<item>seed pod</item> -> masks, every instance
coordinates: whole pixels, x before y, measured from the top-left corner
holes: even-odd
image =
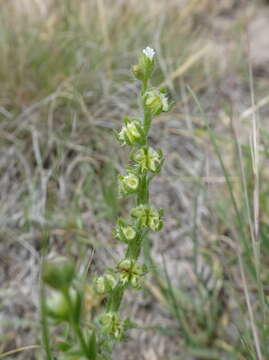
[[[128,173],[128,174],[124,176],[120,175],[118,176],[119,184],[119,192],[124,195],[128,195],[134,193],[138,190],[139,184],[139,177],[136,175],[132,173]]]
[[[117,240],[127,243],[136,239],[137,233],[136,229],[130,224],[126,223],[124,220],[120,219],[119,219],[117,223],[117,225],[114,231],[114,236]]]
[[[95,282],[95,288],[96,292],[100,295],[103,295],[109,293],[114,290],[118,282],[118,280],[115,274],[111,273],[107,273],[102,276],[98,277]]]
[[[142,276],[146,273],[146,269],[145,265],[139,265],[135,260],[126,258],[122,260],[116,265],[120,274],[119,282],[123,285],[125,286],[125,285],[129,284],[135,289],[140,289],[142,284]]]
[[[121,340],[124,336],[124,325],[121,320],[118,314],[119,313],[111,312],[106,312],[100,316],[100,321],[103,326],[103,329],[102,329],[105,334],[109,334],[113,336],[116,340]]]
[[[120,132],[115,134],[118,141],[123,145],[127,144],[128,145],[132,146],[133,145],[140,144],[144,143],[145,135],[142,123],[140,119],[134,118],[130,119],[126,117],[123,119],[125,124],[121,129]]]
[[[169,106],[167,97],[164,93],[157,89],[153,88],[149,90],[144,94],[144,105],[150,112],[152,116],[154,116],[158,115],[162,112],[166,112],[169,110]]]
[[[147,227],[151,229],[153,231],[160,231],[163,225],[162,219],[163,215],[163,210],[161,209],[157,210],[155,207],[151,206],[143,205],[139,205],[131,210],[131,216],[137,219],[138,222],[141,227]]]
[[[138,168],[142,173],[146,171],[150,171],[154,173],[156,173],[160,172],[161,167],[163,163],[163,158],[162,153],[161,151],[157,151],[150,147],[143,147],[134,152],[132,156],[133,159],[136,163]]]

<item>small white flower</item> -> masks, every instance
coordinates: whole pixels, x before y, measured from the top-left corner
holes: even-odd
[[[155,50],[151,48],[149,46],[147,47],[143,50],[144,56],[145,54],[147,58],[151,61],[152,61],[155,54]]]
[[[153,114],[153,115],[157,115],[161,113],[162,112],[167,112],[169,109],[168,99],[166,95],[162,92],[159,90],[154,88],[146,92],[144,96],[145,99],[145,103],[149,108]]]

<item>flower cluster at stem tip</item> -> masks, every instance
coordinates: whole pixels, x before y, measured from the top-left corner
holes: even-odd
[[[99,322],[103,325],[105,334],[109,334],[117,340],[123,338],[125,326],[119,316],[119,308],[124,289],[128,287],[138,290],[143,286],[143,278],[147,271],[146,266],[138,263],[139,256],[143,241],[148,231],[160,231],[163,225],[163,211],[149,204],[149,184],[153,177],[160,172],[163,162],[163,155],[161,151],[155,149],[148,145],[148,136],[153,118],[163,112],[169,111],[168,99],[164,90],[149,86],[149,82],[154,70],[155,50],[147,46],[140,54],[138,64],[132,67],[133,74],[141,83],[141,90],[140,99],[143,110],[143,117],[124,117],[120,131],[114,134],[121,146],[127,146],[131,147],[130,162],[124,173],[118,175],[119,194],[123,196],[136,195],[136,206],[131,209],[129,220],[119,219],[114,230],[114,238],[128,244],[125,256],[117,264],[115,268],[94,280],[97,293],[108,296],[107,307]]]

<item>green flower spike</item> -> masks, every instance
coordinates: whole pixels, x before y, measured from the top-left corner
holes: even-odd
[[[125,124],[120,131],[120,132],[115,134],[117,139],[122,145],[126,145],[126,144],[130,146],[138,144],[142,144],[144,142],[145,136],[143,128],[143,126],[140,120],[136,118],[134,118],[130,119],[126,117],[122,120],[124,120]]]
[[[150,171],[154,173],[156,173],[160,172],[162,164],[163,164],[163,159],[162,152],[160,151],[155,151],[153,148],[149,147],[142,147],[133,154],[133,159],[139,169],[142,173],[146,171]]]
[[[128,174],[124,176],[120,175],[118,176],[119,184],[119,190],[120,194],[127,195],[134,193],[138,190],[139,184],[139,177],[133,173],[128,173]]]

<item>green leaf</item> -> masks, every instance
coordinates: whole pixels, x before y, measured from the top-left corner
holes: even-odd
[[[63,352],[65,352],[71,349],[71,345],[63,341],[59,341],[61,342],[57,342],[55,345],[57,349]]]
[[[189,350],[190,354],[201,359],[211,360],[219,360],[220,358],[220,354],[217,352],[213,350],[205,348],[190,348]]]
[[[97,356],[97,345],[95,331],[93,331],[89,340],[89,344],[88,346],[89,350],[88,353],[89,357],[93,360],[96,360]]]
[[[73,312],[73,316],[74,320],[77,324],[79,324],[81,315],[82,305],[82,297],[81,290],[77,290],[76,296],[76,300],[74,304]]]

